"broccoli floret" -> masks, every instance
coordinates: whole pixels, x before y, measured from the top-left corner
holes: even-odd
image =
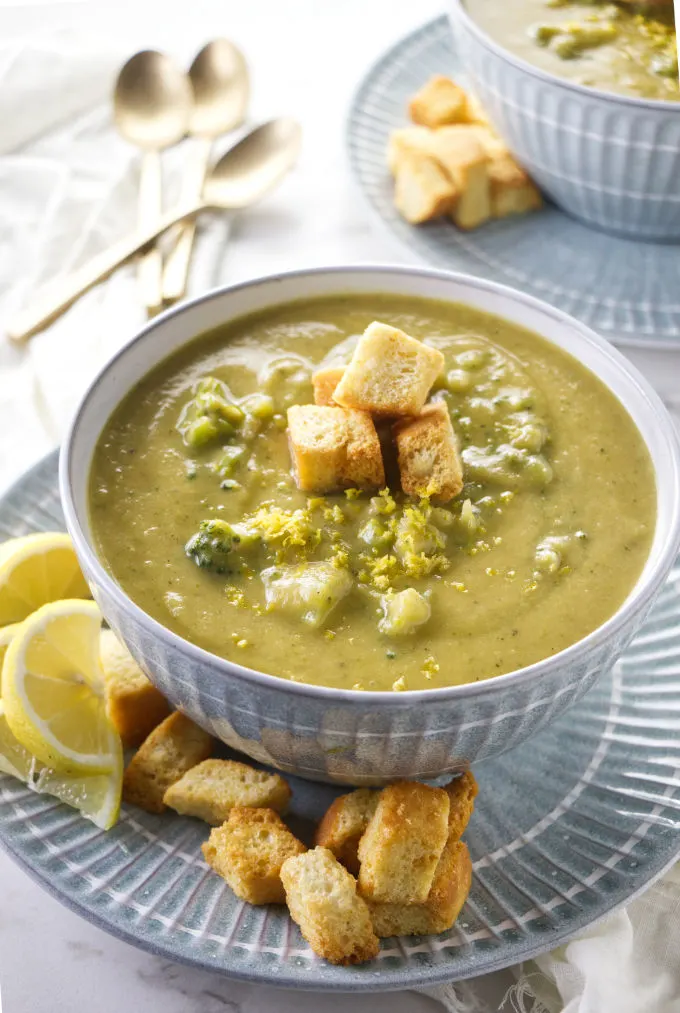
[[[177,429],[181,434],[186,445],[195,448],[202,447],[218,438],[232,436],[244,421],[244,412],[236,405],[226,384],[214,377],[206,377],[196,384],[193,397],[182,409],[177,424]]]
[[[185,546],[185,552],[199,567],[211,570],[216,573],[223,573],[229,570],[234,553],[248,548],[259,541],[258,537],[240,525],[233,525],[221,520],[208,520],[201,523],[198,532],[191,537]]]
[[[245,448],[235,444],[224,447],[217,460],[212,463],[213,470],[219,474],[221,478],[226,479],[231,478],[238,464],[244,456]]]

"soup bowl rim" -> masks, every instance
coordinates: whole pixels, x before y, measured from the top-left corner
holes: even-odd
[[[620,634],[637,613],[653,599],[680,549],[680,445],[671,419],[658,394],[634,366],[604,338],[563,311],[511,287],[466,274],[418,266],[362,263],[322,267],[303,268],[253,278],[236,284],[217,287],[196,298],[181,303],[156,316],[106,362],[83,395],[69,427],[60,452],[59,481],[62,506],[67,527],[77,553],[121,611],[169,648],[180,652],[196,663],[199,679],[201,666],[207,666],[226,676],[266,688],[338,703],[365,705],[385,705],[410,707],[419,702],[442,702],[482,696],[537,680],[551,669],[577,662],[598,646]],[[167,321],[206,303],[236,292],[281,280],[301,281],[311,275],[357,274],[398,275],[415,278],[451,281],[517,301],[579,332],[581,337],[604,353],[639,391],[641,403],[656,416],[674,465],[671,475],[662,477],[673,508],[670,535],[653,568],[641,576],[617,610],[593,631],[562,650],[539,661],[507,673],[474,682],[416,690],[355,690],[298,682],[250,668],[217,655],[193,643],[168,628],[137,605],[107,569],[83,527],[76,502],[73,477],[75,446],[85,409],[96,399],[99,387],[133,347],[149,339]],[[145,374],[140,374],[125,389],[116,403],[121,402]],[[605,379],[590,369],[610,393],[620,401]],[[652,457],[651,450],[631,415],[632,422]],[[657,515],[660,490],[659,476],[655,467],[657,482]],[[293,301],[288,299],[265,304],[271,307]],[[554,346],[549,334],[542,332],[539,336]],[[110,416],[102,419],[99,437]],[[192,335],[186,345],[199,336]]]
[[[592,99],[595,95],[598,99],[608,101],[615,105],[628,105],[636,109],[651,109],[661,112],[673,112],[680,115],[680,102],[667,99],[653,99],[635,96],[621,95],[588,85],[584,85],[552,73],[532,64],[495,40],[476,22],[466,7],[466,0],[450,0],[453,15],[463,21],[467,30],[476,37],[477,41],[483,45],[495,55],[511,65],[518,70],[548,84],[557,85],[582,97]]]

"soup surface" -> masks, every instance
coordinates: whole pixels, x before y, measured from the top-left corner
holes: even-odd
[[[499,2],[495,0],[465,0],[469,13],[490,36],[511,52],[550,73],[598,89],[634,97],[678,101],[680,97],[673,5],[669,2],[648,6],[621,3],[556,0],[520,0],[516,2]]]
[[[277,306],[202,336],[153,369],[116,409],[98,442],[91,474],[91,519],[96,545],[109,570],[137,604],[175,632],[210,651],[250,667],[296,681],[368,690],[429,688],[486,679],[543,659],[580,639],[610,617],[630,591],[644,565],[654,528],[656,496],[651,460],[636,428],[618,401],[576,361],[531,332],[466,306],[403,297],[350,295]],[[384,321],[442,350],[447,366],[429,396],[446,401],[462,451],[465,485],[460,495],[441,507],[401,494],[386,446],[387,488],[375,494],[353,490],[312,498],[299,492],[292,477],[285,414],[289,405],[313,402],[311,375],[317,366],[348,363],[358,337],[374,318]]]

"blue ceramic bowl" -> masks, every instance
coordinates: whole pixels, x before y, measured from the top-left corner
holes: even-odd
[[[60,485],[66,522],[85,574],[104,615],[160,690],[178,707],[227,744],[263,762],[310,779],[351,784],[380,784],[396,778],[431,778],[503,752],[530,737],[581,696],[616,661],[640,627],[660,589],[680,548],[680,471],[674,426],[661,402],[643,378],[606,341],[566,315],[516,291],[481,280],[425,269],[368,266],[300,271],[217,290],[157,317],[106,366],[84,397],[64,444],[60,465]],[[370,693],[297,684],[223,660],[179,637],[138,608],[108,572],[94,548],[88,513],[88,478],[96,442],[113,409],[146,373],[193,336],[255,310],[296,299],[355,291],[405,294],[467,303],[532,329],[573,354],[602,380],[629,411],[653,457],[658,489],[658,519],[651,553],[640,579],[617,613],[589,636],[549,659],[488,681],[427,691]]]
[[[639,240],[680,241],[680,103],[622,97],[557,78],[515,56],[494,42],[467,14],[464,0],[450,0],[449,12],[455,42],[465,69],[492,122],[515,155],[558,206],[587,224],[615,234]]]

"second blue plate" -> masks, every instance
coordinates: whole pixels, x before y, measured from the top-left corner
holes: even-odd
[[[573,315],[617,344],[680,350],[680,298],[677,287],[680,276],[680,245],[637,243],[595,232],[551,205],[537,214],[494,222],[473,232],[463,233],[446,220],[415,227],[405,222],[393,208],[392,183],[386,164],[387,141],[391,130],[407,124],[406,107],[408,99],[432,74],[446,74],[465,82],[447,18],[441,17],[422,27],[394,46],[369,70],[355,97],[349,115],[347,140],[352,170],[374,213],[414,254],[437,266],[465,272],[519,288]]]

